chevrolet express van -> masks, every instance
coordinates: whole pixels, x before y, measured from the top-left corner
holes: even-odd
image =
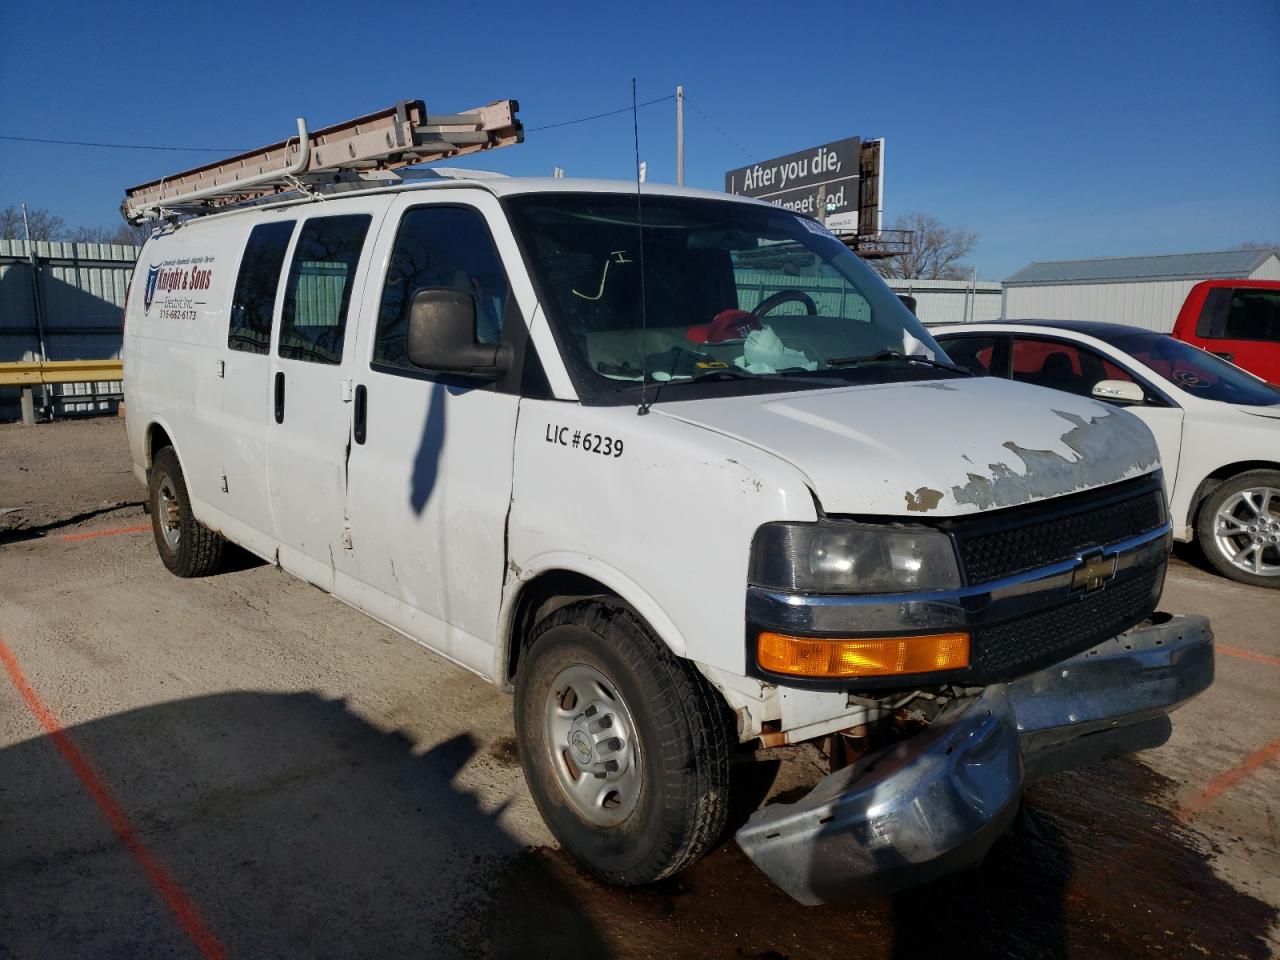
[[[143,246],[127,308],[124,358],[129,436],[137,477],[148,486],[157,550],[168,569],[185,578],[215,572],[225,543],[238,544],[512,693],[523,772],[539,809],[563,847],[606,882],[637,885],[674,873],[704,854],[727,832],[734,752],[816,740],[831,758],[831,772],[803,799],[762,807],[735,834],[750,859],[802,903],[904,887],[977,862],[1015,815],[1023,785],[1051,771],[1165,742],[1171,710],[1212,681],[1212,636],[1203,618],[1157,615],[1171,534],[1153,436],[1133,415],[1087,398],[969,374],[956,367],[879,277],[815,221],[758,201],[652,184],[492,178],[373,188],[263,203],[168,223]]]

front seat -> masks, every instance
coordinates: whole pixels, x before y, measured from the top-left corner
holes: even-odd
[[[1051,388],[1075,393],[1079,393],[1079,378],[1075,372],[1070,356],[1062,351],[1056,351],[1047,356],[1042,365],[1039,378],[1039,384]]]

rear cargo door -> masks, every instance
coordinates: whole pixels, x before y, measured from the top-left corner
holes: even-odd
[[[267,447],[272,418],[272,381],[271,336],[278,310],[283,268],[296,225],[295,217],[284,217],[254,225],[244,240],[226,326],[226,342],[218,363],[223,382],[221,401],[223,490],[220,504],[233,523],[243,524],[243,529],[227,529],[242,544],[268,557],[277,543],[268,484]]]

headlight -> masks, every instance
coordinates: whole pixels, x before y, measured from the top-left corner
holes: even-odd
[[[753,543],[749,582],[757,586],[790,592],[848,594],[900,593],[954,589],[960,585],[959,571],[951,539],[944,533],[924,527],[891,527],[845,521],[822,521],[815,523],[767,523],[758,530]]]

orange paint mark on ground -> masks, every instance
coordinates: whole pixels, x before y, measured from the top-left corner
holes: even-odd
[[[1232,647],[1215,642],[1215,651],[1234,657],[1275,666],[1280,666],[1280,658],[1245,649]]]
[[[122,808],[52,711],[43,701],[27,680],[14,653],[0,637],[0,659],[14,687],[103,814],[111,828],[141,868],[154,889],[174,915],[185,933],[206,960],[226,960],[228,954],[218,939],[205,925],[194,903],[146,845],[140,840]]]
[[[61,539],[67,542],[96,538],[149,531],[153,528],[149,524],[101,531],[95,531],[77,534],[64,534]]]
[[[1193,801],[1183,806],[1178,812],[1179,819],[1185,822],[1205,811],[1225,793],[1269,763],[1280,757],[1280,738],[1277,738],[1247,756],[1237,765],[1221,774],[1210,782]]]

